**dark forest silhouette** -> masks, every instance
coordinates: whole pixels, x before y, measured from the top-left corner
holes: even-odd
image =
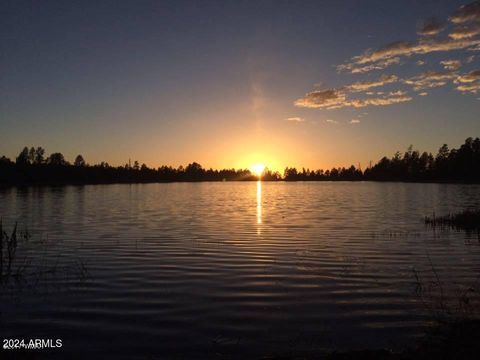
[[[114,167],[105,162],[90,166],[80,154],[71,165],[61,153],[53,153],[46,157],[43,147],[25,147],[13,161],[4,156],[0,157],[0,184],[84,184],[107,183],[125,183],[215,181],[249,181],[258,180],[258,177],[246,169],[225,169],[221,170],[205,169],[199,164],[194,162],[185,167],[162,166],[155,169],[134,161],[133,165],[129,163],[123,166]],[[435,182],[457,182],[480,183],[480,138],[467,138],[459,149],[449,149],[445,143],[435,156],[426,152],[421,153],[410,146],[403,155],[399,152],[395,153],[392,158],[383,157],[374,166],[370,166],[363,171],[360,167],[336,168],[329,170],[318,170],[286,168],[283,175],[266,169],[261,177],[263,181],[359,181],[363,180],[382,181]]]

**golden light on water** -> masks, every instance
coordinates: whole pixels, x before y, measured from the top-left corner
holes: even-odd
[[[265,170],[266,166],[262,163],[256,163],[250,167],[250,171],[255,175],[258,177],[257,186],[256,198],[257,208],[257,224],[262,224],[262,186],[261,177],[263,174]],[[260,228],[257,229],[258,234],[260,234]]]
[[[257,224],[261,224],[262,222],[262,184],[260,180],[258,180],[257,183],[257,194],[256,198],[257,202]]]
[[[251,172],[256,175],[256,176],[261,177],[265,169],[265,165],[261,163],[256,163],[250,167]]]

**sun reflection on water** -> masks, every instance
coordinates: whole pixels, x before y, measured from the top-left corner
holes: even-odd
[[[257,194],[256,198],[257,202],[257,224],[262,224],[262,185],[260,180],[258,180],[257,183]]]

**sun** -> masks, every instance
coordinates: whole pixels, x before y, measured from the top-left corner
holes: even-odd
[[[265,169],[265,165],[260,163],[258,163],[251,166],[250,169],[256,176],[260,177],[263,173]]]

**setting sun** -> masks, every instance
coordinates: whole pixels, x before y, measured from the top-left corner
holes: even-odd
[[[263,173],[265,169],[265,165],[260,163],[258,163],[253,165],[252,165],[250,169],[255,175],[260,177]]]

